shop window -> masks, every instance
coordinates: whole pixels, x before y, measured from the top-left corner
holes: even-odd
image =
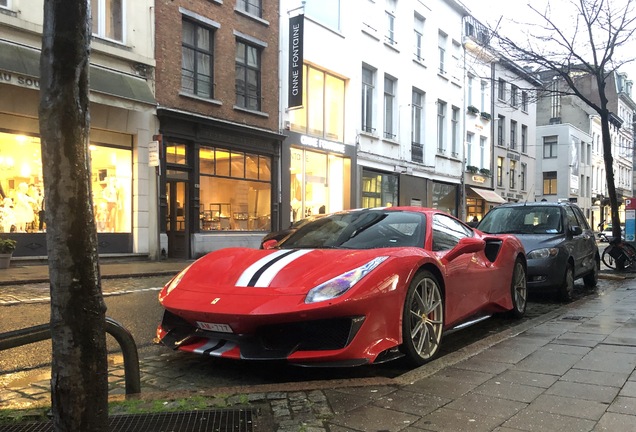
[[[381,207],[398,206],[398,177],[394,174],[381,173],[368,170],[363,170],[362,183],[362,207],[367,208]]]
[[[557,171],[552,171],[550,172],[543,172],[543,195],[556,195],[558,191],[557,186]]]
[[[91,0],[92,28],[92,33],[97,36],[121,42],[123,42],[123,22],[124,18],[122,4],[124,0]]]
[[[432,191],[432,201],[431,205],[432,207],[446,212],[453,215],[457,215],[457,186],[448,184],[433,182]]]
[[[24,232],[29,233],[46,231],[45,218],[44,187],[42,173],[41,146],[39,138],[5,133],[0,133],[0,192],[3,198],[0,208],[0,232]],[[104,232],[115,233],[130,233],[132,229],[132,150],[104,146],[93,143],[90,146],[91,170],[91,183],[93,198],[93,210],[98,233]]]
[[[294,222],[314,214],[328,213],[346,209],[345,203],[349,201],[348,189],[344,186],[350,184],[350,160],[338,155],[329,155],[297,148],[291,148],[290,187],[290,220]]]
[[[301,108],[290,111],[290,124],[293,131],[340,142],[344,141],[344,80],[308,65],[303,65],[304,82],[303,89],[303,104]]]
[[[200,223],[200,229],[204,231],[215,231],[219,230],[238,231],[248,230],[253,231],[271,231],[271,158],[264,156],[205,147],[201,147],[199,151],[199,158],[200,164],[199,199],[201,204]]]
[[[180,144],[170,143],[166,145],[166,162],[169,164],[186,165],[187,161],[186,144]]]
[[[94,211],[98,232],[124,233],[130,233],[132,226],[131,222],[132,184],[132,154],[130,150],[113,148],[95,145],[91,145],[92,186]]]

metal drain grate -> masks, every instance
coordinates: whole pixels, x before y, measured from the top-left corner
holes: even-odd
[[[565,316],[560,318],[562,319],[560,320],[573,321],[580,321],[586,319],[582,316]]]
[[[114,432],[214,432],[252,432],[254,427],[253,420],[253,411],[248,409],[209,410],[147,414],[117,415],[109,417],[109,431]],[[0,425],[0,432],[53,432],[52,422],[31,422],[7,425]]]

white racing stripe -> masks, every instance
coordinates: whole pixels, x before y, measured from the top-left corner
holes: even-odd
[[[236,282],[236,286],[241,287],[246,287],[250,286],[259,287],[267,287],[273,279],[285,266],[313,250],[305,249],[303,250],[279,250],[257,261],[251,265],[244,271]]]
[[[290,252],[283,250],[279,250],[257,261],[248,267],[241,275],[236,283],[236,286],[247,287],[249,282],[257,271],[265,265],[277,258],[281,255]]]
[[[286,266],[290,263],[294,261],[304,255],[312,251],[310,248],[305,250],[299,250],[290,255],[286,256],[275,263],[264,272],[258,279],[254,285],[256,287],[267,287],[271,282],[276,275]]]

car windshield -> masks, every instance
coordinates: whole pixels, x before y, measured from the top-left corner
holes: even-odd
[[[362,210],[329,215],[306,224],[301,227],[278,246],[284,249],[307,248],[335,248],[364,249],[413,246],[420,247],[424,246],[425,219],[424,215],[416,212],[376,210]]]
[[[516,207],[498,207],[494,208],[487,213],[479,224],[478,229],[484,232],[494,234],[501,234],[505,233],[514,234],[557,234],[563,232],[563,227],[560,209],[558,207],[542,206],[518,206]]]

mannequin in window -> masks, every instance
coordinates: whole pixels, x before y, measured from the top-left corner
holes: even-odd
[[[7,233],[12,232],[12,228],[15,228],[15,215],[13,205],[13,201],[10,197],[5,197],[2,202],[2,206],[0,208],[0,232],[4,232]]]
[[[116,220],[118,197],[118,193],[116,185],[116,177],[108,177],[106,185],[102,192],[102,197],[106,203],[106,231],[111,232],[115,232],[116,224]]]
[[[34,228],[30,225],[34,222],[35,217],[34,208],[37,204],[36,200],[31,197],[27,194],[28,190],[28,184],[23,182],[18,185],[16,192],[16,201],[14,204],[14,210],[16,221],[16,232],[26,232],[28,228]]]

